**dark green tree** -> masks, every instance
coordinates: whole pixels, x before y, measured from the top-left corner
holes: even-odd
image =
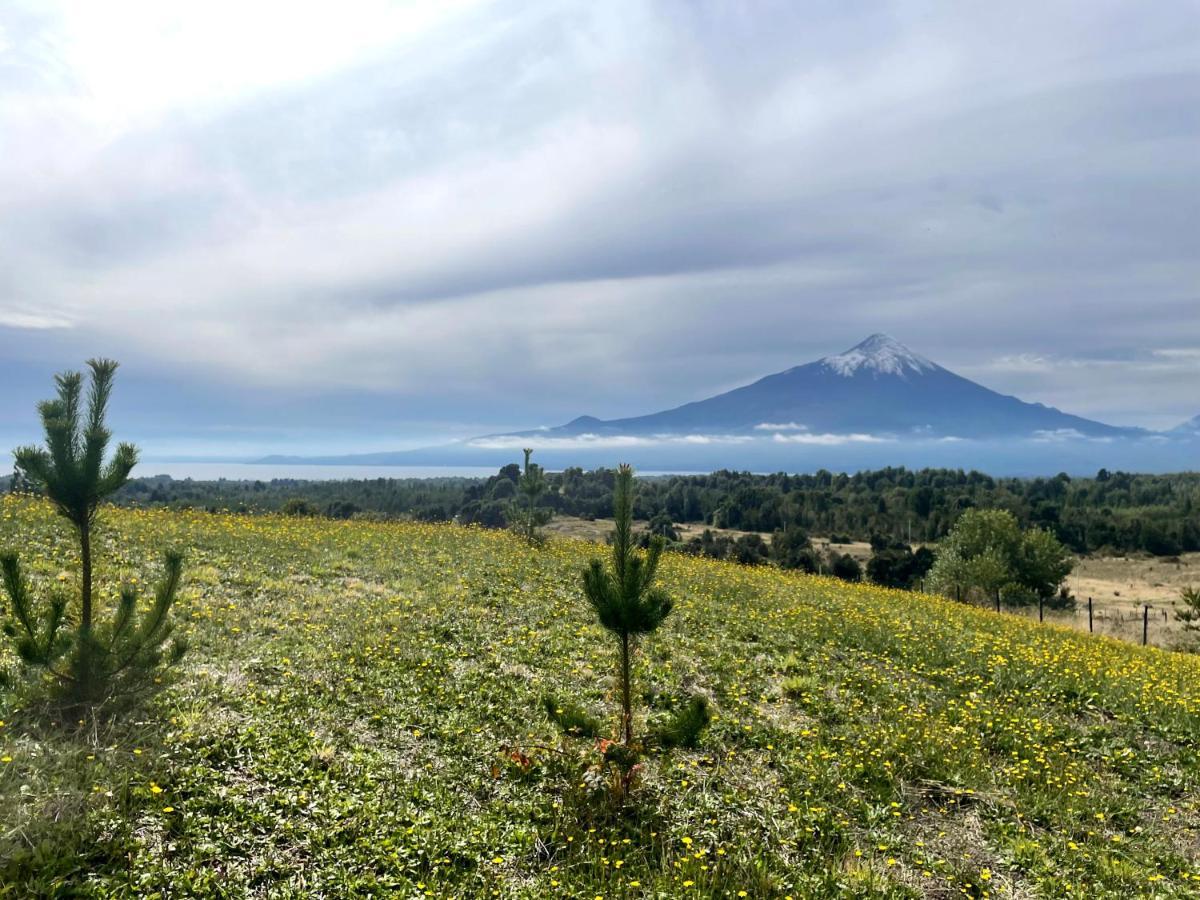
[[[655,536],[661,536],[668,544],[680,542],[679,532],[670,516],[664,512],[660,512],[651,517],[639,543],[644,548],[648,547],[651,539]]]
[[[663,590],[653,586],[665,541],[656,535],[643,555],[636,549],[632,529],[634,482],[633,469],[625,464],[618,469],[614,493],[614,510],[615,526],[610,567],[606,569],[600,559],[593,559],[583,576],[584,592],[601,625],[614,635],[618,642],[619,660],[618,676],[621,695],[621,739],[627,747],[633,746],[632,683],[632,656],[638,638],[654,632],[671,612],[673,601]]]
[[[540,465],[531,462],[532,448],[524,448],[524,466],[516,485],[518,499],[514,502],[510,518],[528,542],[532,544],[539,542],[539,528],[549,522],[552,514],[550,509],[537,505],[547,490],[547,482],[544,471]]]
[[[1175,611],[1175,619],[1182,623],[1183,631],[1188,632],[1200,632],[1200,587],[1189,586],[1180,589],[1180,598],[1183,604],[1184,609]]]
[[[770,545],[770,557],[783,569],[799,569],[809,573],[817,572],[819,565],[819,560],[808,535],[803,529],[793,525],[775,532]]]
[[[758,533],[748,533],[738,537],[733,546],[731,554],[733,560],[744,565],[757,565],[767,561],[769,554],[769,547]]]
[[[837,578],[847,581],[857,582],[862,580],[862,568],[859,562],[849,554],[841,554],[835,551],[830,551],[829,558],[830,574]]]
[[[46,447],[25,446],[13,451],[18,472],[53,503],[58,513],[69,522],[79,542],[81,569],[78,609],[71,609],[67,595],[54,591],[39,609],[15,553],[0,554],[0,571],[12,610],[3,630],[14,642],[17,653],[26,664],[47,670],[58,680],[65,698],[73,704],[94,703],[130,696],[154,685],[161,663],[178,661],[185,649],[181,641],[170,641],[172,628],[169,616],[182,575],[182,554],[170,550],[165,557],[165,572],[148,612],[137,615],[137,590],[128,584],[121,589],[117,606],[111,617],[99,622],[93,596],[93,528],[101,502],[125,484],[138,458],[134,445],[121,442],[109,460],[105,460],[110,434],[104,423],[117,363],[101,359],[88,361],[91,375],[86,412],[83,408],[83,377],[77,371],[57,375],[58,398],[38,404],[46,438]]]

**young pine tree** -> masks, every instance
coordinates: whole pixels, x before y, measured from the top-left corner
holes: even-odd
[[[589,773],[611,767],[610,796],[621,803],[629,794],[646,747],[664,750],[695,747],[712,717],[705,697],[693,696],[664,720],[652,725],[647,743],[634,738],[632,701],[632,661],[638,639],[655,631],[671,613],[673,600],[654,583],[665,542],[663,535],[652,535],[645,553],[637,549],[632,529],[634,480],[632,467],[622,464],[617,472],[614,494],[615,529],[613,534],[611,562],[607,569],[601,560],[594,559],[583,573],[584,594],[601,625],[616,638],[618,654],[618,683],[621,700],[619,737],[616,742],[600,739],[601,724],[578,704],[548,694],[542,701],[547,715],[566,735],[596,739],[603,756],[603,768],[590,767]]]
[[[1183,604],[1183,610],[1175,610],[1175,617],[1182,625],[1184,632],[1200,632],[1200,587],[1190,586],[1180,589],[1180,598]]]
[[[551,510],[537,505],[539,501],[548,489],[544,471],[540,465],[531,462],[532,448],[524,448],[524,466],[517,484],[518,499],[513,504],[512,516],[523,536],[531,543],[537,543],[539,539],[538,528],[548,523],[551,517]]]
[[[661,536],[653,537],[644,555],[636,549],[632,529],[634,481],[632,467],[621,464],[617,473],[614,494],[615,527],[610,568],[606,570],[601,561],[595,558],[584,572],[583,583],[585,595],[600,622],[617,640],[619,656],[618,676],[621,695],[621,739],[628,748],[633,745],[632,688],[632,657],[638,637],[654,632],[670,614],[673,604],[671,598],[653,584],[665,542]]]
[[[176,663],[185,650],[180,640],[168,643],[173,629],[168,616],[181,579],[182,554],[172,551],[165,554],[165,572],[149,610],[137,614],[137,591],[131,586],[122,587],[115,612],[102,620],[97,614],[93,589],[93,527],[101,502],[125,484],[137,460],[137,449],[122,442],[107,462],[105,458],[110,436],[104,421],[117,363],[104,359],[88,361],[91,377],[86,411],[82,410],[83,380],[79,372],[56,375],[58,398],[38,404],[46,438],[46,447],[20,447],[14,453],[18,473],[52,502],[59,514],[69,522],[78,539],[81,565],[78,607],[73,609],[66,594],[53,591],[44,603],[38,606],[15,553],[0,554],[0,571],[12,611],[3,631],[13,640],[19,657],[28,665],[43,668],[57,679],[63,696],[70,704],[91,704],[128,697],[153,686],[163,661]]]

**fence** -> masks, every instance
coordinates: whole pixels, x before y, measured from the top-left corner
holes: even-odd
[[[1088,596],[1086,606],[1086,628],[1089,633],[1100,632],[1145,646],[1153,642],[1159,646],[1175,646],[1179,644],[1181,634],[1171,629],[1171,611],[1153,603],[1139,603],[1129,611],[1099,608],[1092,597]],[[1043,598],[1039,598],[1037,609],[1037,622],[1045,622],[1048,613],[1053,621],[1083,630],[1084,607],[1079,602],[1073,611],[1052,609],[1048,611]],[[993,598],[994,610],[1032,618],[1032,606],[1005,607],[998,591]],[[922,592],[925,586],[923,579],[920,584]],[[961,592],[956,598],[962,600]]]

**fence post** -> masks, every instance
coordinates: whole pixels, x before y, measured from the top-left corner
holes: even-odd
[[[1089,633],[1094,633],[1093,614],[1093,598],[1089,595],[1088,602],[1088,611]]]
[[[1144,647],[1148,642],[1148,620],[1149,604],[1145,604],[1143,610],[1143,639],[1142,643]]]

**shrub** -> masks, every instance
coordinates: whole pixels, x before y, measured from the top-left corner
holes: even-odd
[[[770,557],[783,569],[798,569],[810,573],[817,572],[819,565],[819,560],[808,535],[802,528],[790,526],[786,529],[775,531],[770,546]]]
[[[766,562],[769,556],[769,547],[759,534],[755,533],[740,535],[734,543],[732,550],[732,558],[737,562],[744,565],[756,565]]]
[[[297,517],[308,517],[315,516],[319,513],[317,507],[304,498],[291,498],[285,502],[281,510],[282,514],[286,516]]]
[[[833,576],[846,581],[856,582],[862,579],[862,567],[852,555],[833,552],[829,555],[830,571]]]
[[[657,745],[665,749],[678,748],[695,748],[702,733],[711,722],[711,713],[708,702],[704,697],[696,696],[691,698],[670,716],[667,721],[653,731],[652,738]]]
[[[572,736],[592,738],[598,737],[601,731],[601,726],[598,720],[576,703],[561,699],[552,694],[548,694],[542,697],[542,705],[548,719],[564,733]]]

